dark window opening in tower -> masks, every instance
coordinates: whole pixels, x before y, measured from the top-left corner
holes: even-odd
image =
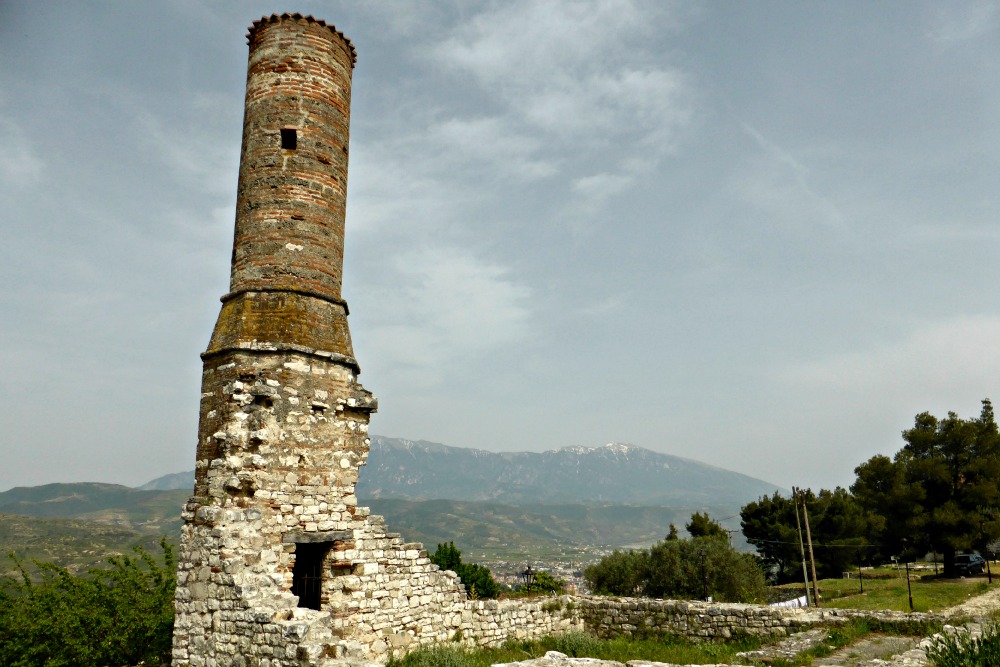
[[[283,128],[280,130],[281,140],[281,148],[289,150],[296,150],[297,146],[297,130],[293,128]]]
[[[299,597],[298,607],[320,610],[322,599],[323,562],[332,544],[328,542],[296,544],[293,571],[292,593]]]

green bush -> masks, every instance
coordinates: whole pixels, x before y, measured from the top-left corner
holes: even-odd
[[[935,644],[928,652],[928,656],[936,667],[995,667],[1000,664],[1000,632],[996,626],[988,626],[979,638],[974,638],[968,634],[952,634],[946,635]]]
[[[484,566],[472,563],[462,563],[461,558],[461,552],[455,546],[452,541],[447,544],[439,544],[436,551],[430,557],[431,562],[437,565],[443,570],[451,570],[457,574],[465,586],[470,599],[494,599],[498,597],[501,591],[500,585],[495,581],[490,570]]]
[[[77,576],[62,567],[37,562],[38,572],[34,580],[22,562],[14,559],[20,577],[0,577],[0,665],[12,667],[98,667],[104,665],[169,664],[174,611],[175,563],[172,548],[165,540],[160,542],[164,552],[163,565],[137,547],[135,556],[111,557],[109,568],[92,570],[85,576]]]
[[[621,551],[616,551],[596,563],[588,566],[584,571],[584,575],[594,593],[605,595],[632,596],[640,594],[649,569],[649,550]],[[674,538],[667,541],[679,541]]]
[[[758,602],[766,599],[766,585],[764,576],[755,558],[749,554],[740,553],[731,548],[725,539],[714,537],[701,537],[687,540],[673,539],[659,542],[648,550],[616,552],[585,569],[584,575],[594,592],[599,594],[630,595],[641,594],[653,598],[701,599],[707,594],[721,601],[738,602]]]

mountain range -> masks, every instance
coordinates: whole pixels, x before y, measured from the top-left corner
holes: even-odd
[[[658,506],[742,505],[761,496],[781,489],[775,484],[696,461],[621,443],[592,447],[572,447],[541,452],[498,452],[449,446],[431,442],[372,436],[367,465],[362,469],[356,493],[362,499],[449,500],[495,502],[513,505],[550,504],[581,504],[590,505],[623,504]],[[140,487],[143,491],[193,488],[193,472],[176,473],[155,479]]]
[[[452,540],[467,556],[483,561],[540,560],[547,561],[588,561],[615,548],[647,545],[665,536],[671,522],[681,528],[694,511],[707,512],[733,533],[737,548],[744,544],[739,533],[739,507],[779,488],[773,484],[698,462],[619,443],[595,447],[571,447],[554,451],[497,453],[373,435],[367,466],[362,469],[357,491],[360,503],[385,516],[390,526],[408,539],[432,546]],[[193,471],[165,475],[136,488],[100,483],[51,484],[0,491],[0,554],[15,550],[21,558],[45,560],[76,569],[93,566],[111,554],[126,552],[132,543],[154,549],[160,535],[177,536],[180,526],[180,508],[193,490]]]

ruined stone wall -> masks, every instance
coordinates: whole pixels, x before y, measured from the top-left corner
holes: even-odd
[[[911,631],[915,626],[944,621],[944,616],[934,614],[845,609],[784,608],[747,604],[589,596],[567,598],[562,610],[571,609],[573,617],[584,625],[588,632],[604,638],[641,635],[645,633],[663,633],[695,639],[725,639],[741,634],[768,637],[778,637],[819,625],[836,625],[845,623],[854,618],[869,618],[884,627],[896,627],[902,631]]]
[[[325,22],[292,13],[261,18],[250,27],[246,103],[230,283],[204,359],[194,494],[184,508],[179,554],[173,658],[175,665],[278,667],[327,664],[347,658],[384,660],[391,651],[449,639],[461,628],[481,637],[507,636],[493,618],[531,633],[554,629],[536,610],[507,611],[469,602],[456,575],[431,564],[421,545],[406,543],[356,502],[355,486],[369,449],[368,422],[378,403],[360,384],[341,289],[351,76],[356,53],[348,40]]]

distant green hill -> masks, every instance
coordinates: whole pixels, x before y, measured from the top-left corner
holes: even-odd
[[[181,524],[180,512],[191,491],[142,491],[119,485],[95,483],[51,484],[35,487],[19,487],[0,493],[0,572],[10,572],[13,564],[3,556],[12,551],[21,559],[51,562],[77,571],[100,565],[109,555],[130,553],[133,545],[140,545],[152,553],[159,553],[158,541],[162,535],[175,542]]]
[[[454,447],[427,442],[372,436],[371,452],[356,489],[361,504],[386,517],[389,527],[409,540],[422,542],[431,550],[439,543],[453,541],[470,560],[586,560],[615,548],[647,545],[667,535],[671,522],[682,528],[694,511],[706,511],[736,533],[734,543],[742,548],[738,514],[740,506],[778,489],[775,485],[735,472],[625,444],[613,443],[599,447],[572,447],[546,452],[494,452]],[[109,554],[125,552],[134,542],[154,547],[161,534],[175,541],[180,527],[180,512],[193,487],[193,472],[167,474],[137,489],[111,484],[87,483],[19,487],[0,493],[0,554],[13,550],[25,556],[79,568],[99,562]]]
[[[480,502],[444,500],[418,501],[394,499],[363,499],[374,513],[385,516],[390,528],[410,540],[423,542],[430,551],[438,544],[451,541],[471,560],[587,560],[616,548],[646,546],[665,537],[672,522],[681,530],[694,511],[708,511],[713,517],[728,518],[725,525],[738,527],[738,506],[688,507],[653,507],[618,505],[537,505],[530,507]],[[737,530],[737,545],[745,544]]]
[[[175,533],[180,525],[180,511],[190,494],[190,490],[143,491],[120,485],[97,483],[74,483],[70,484],[51,484],[34,487],[16,487],[0,494],[0,513],[15,514],[39,517],[84,519],[143,532]]]
[[[15,564],[6,556],[11,552],[28,566],[33,560],[57,564],[77,573],[98,566],[110,555],[131,553],[132,545],[140,545],[149,552],[159,554],[159,535],[94,521],[74,519],[44,518],[0,513],[0,574],[14,574]]]
[[[730,505],[656,507],[615,504],[573,504],[521,506],[489,502],[363,498],[359,501],[385,517],[391,530],[401,533],[406,540],[423,542],[431,551],[439,543],[454,541],[470,560],[518,560],[533,559],[584,560],[617,547],[646,545],[665,536],[672,521],[681,528],[694,511],[707,511],[732,528],[739,507]],[[13,550],[22,558],[36,558],[75,568],[93,566],[111,554],[127,552],[132,543],[154,549],[161,534],[175,542],[180,528],[180,511],[190,492],[186,490],[144,491],[111,484],[79,483],[16,488],[0,494],[0,555]]]

